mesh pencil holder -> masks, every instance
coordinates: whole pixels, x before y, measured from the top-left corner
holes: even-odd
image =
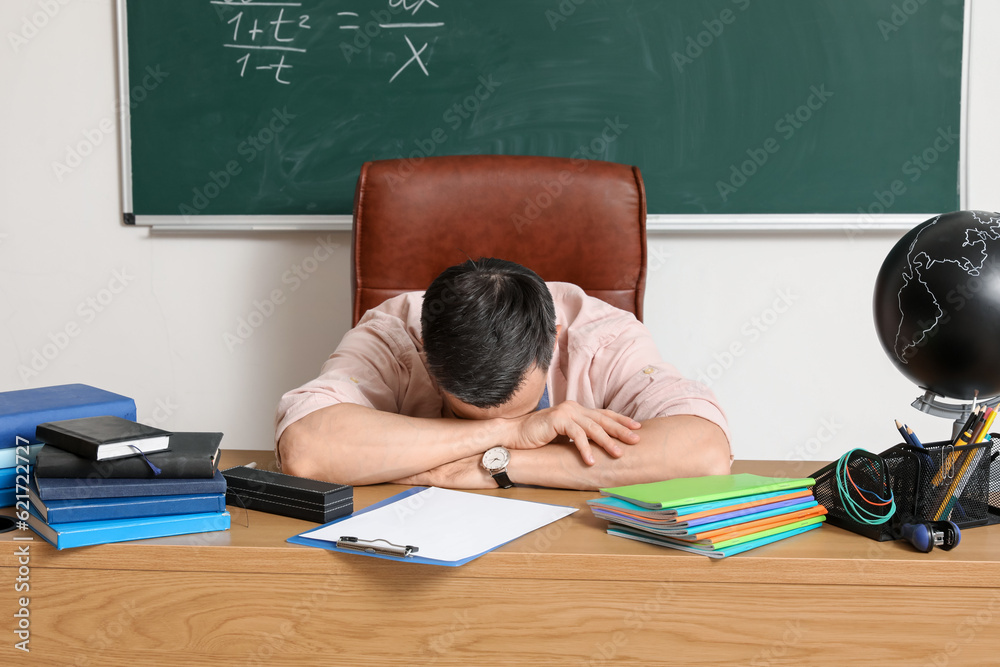
[[[838,470],[838,462],[831,463],[812,475],[815,480],[814,493],[816,500],[828,510],[827,522],[879,541],[900,539],[903,524],[939,520],[952,520],[960,529],[1000,522],[1000,469],[998,435],[991,440],[977,444],[954,447],[949,442],[927,443],[923,449],[904,444],[894,446],[878,455],[851,455]],[[862,503],[874,517],[887,515],[890,505],[882,503],[881,489],[891,489],[895,513],[885,523],[871,524],[858,520],[857,511],[850,508]]]

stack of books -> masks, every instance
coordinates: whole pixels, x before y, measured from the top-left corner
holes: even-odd
[[[812,491],[814,480],[765,477],[749,474],[700,477],[601,489],[605,497],[587,501],[595,516],[610,522],[607,530],[609,534],[716,558],[724,558],[818,528],[824,520],[827,510],[815,500]]]
[[[36,426],[44,422],[93,416],[108,415],[130,420],[136,419],[136,407],[133,399],[83,384],[68,384],[46,387],[0,392],[0,507],[13,506],[18,495],[17,482],[20,474],[20,495],[23,496],[28,470],[41,446],[36,436]]]
[[[100,416],[38,424],[36,436],[45,443],[37,454],[29,488],[29,527],[59,549],[81,546],[229,529],[230,517],[225,508],[226,480],[217,469],[222,433],[172,433],[117,417]]]

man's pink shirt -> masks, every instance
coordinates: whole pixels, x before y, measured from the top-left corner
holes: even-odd
[[[557,324],[562,325],[546,381],[552,406],[570,399],[586,407],[609,409],[639,421],[671,415],[695,415],[718,425],[729,439],[727,420],[712,391],[702,384],[682,377],[675,367],[662,360],[648,329],[631,314],[590,296],[576,285],[555,282],[547,284],[554,299]],[[319,409],[346,402],[413,417],[442,418],[443,400],[423,361],[420,322],[423,292],[412,292],[397,296],[368,311],[356,327],[346,333],[337,349],[324,364],[319,377],[284,395],[279,402],[276,419],[276,442],[288,425]]]

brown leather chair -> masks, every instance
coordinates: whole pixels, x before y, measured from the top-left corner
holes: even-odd
[[[490,155],[474,155],[366,162],[361,169],[354,200],[352,272],[353,320],[355,325],[367,310],[402,292],[424,290],[444,269],[472,258],[495,257],[517,262],[534,270],[545,280],[575,283],[589,294],[636,315],[641,321],[646,269],[646,205],[642,178],[637,167],[583,159]]]

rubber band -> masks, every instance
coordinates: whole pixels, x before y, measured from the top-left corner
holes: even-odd
[[[886,523],[894,516],[896,508],[891,487],[888,482],[882,459],[876,455],[861,449],[852,449],[838,460],[836,468],[836,479],[839,492],[846,512],[851,519],[867,525],[878,525]],[[881,478],[883,487],[888,490],[889,496],[888,500],[882,498],[873,492],[860,489],[851,477],[848,462],[850,458],[856,451],[868,458],[862,458],[861,464],[867,467],[876,478]],[[858,493],[862,501],[872,506],[879,507],[888,507],[885,514],[878,514],[867,509],[852,497],[845,479]],[[865,497],[863,493],[870,493],[884,502],[877,503]],[[873,459],[879,463],[878,467],[873,463]]]
[[[861,494],[870,494],[882,502],[879,503],[869,500],[862,495],[863,499],[873,505],[878,506],[882,506],[890,504],[892,502],[892,498],[886,499],[879,496],[876,492],[861,488],[857,486],[850,474],[850,470],[848,467],[846,470],[847,479],[856,490]]]

